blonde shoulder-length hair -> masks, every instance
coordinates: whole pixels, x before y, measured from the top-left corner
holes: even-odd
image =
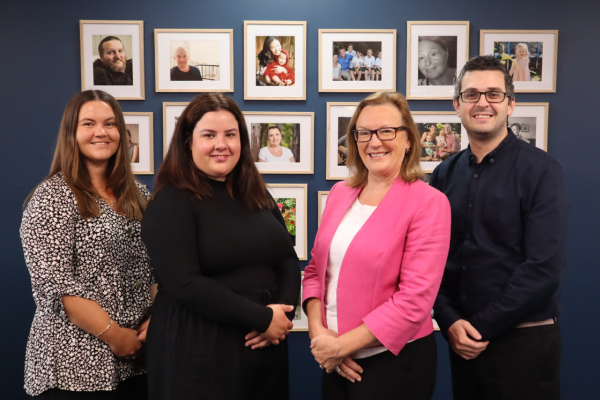
[[[366,107],[381,105],[392,105],[400,112],[403,124],[407,129],[404,131],[411,146],[409,153],[405,155],[399,172],[402,179],[406,182],[411,183],[424,176],[423,172],[420,166],[421,150],[421,146],[420,139],[416,125],[411,115],[406,99],[402,94],[393,92],[379,92],[371,95],[362,100],[357,107],[352,117],[347,131],[348,155],[347,165],[350,171],[350,176],[346,183],[349,186],[355,188],[362,187],[367,183],[368,175],[368,170],[362,160],[358,151],[357,143],[353,133],[356,128],[357,121],[360,114]]]

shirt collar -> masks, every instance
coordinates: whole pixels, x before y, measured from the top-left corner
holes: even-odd
[[[485,165],[492,165],[498,161],[516,142],[518,140],[512,131],[508,129],[508,134],[501,142],[497,147],[485,156],[480,164]],[[469,145],[466,151],[470,164],[477,164],[477,157],[473,154]]]

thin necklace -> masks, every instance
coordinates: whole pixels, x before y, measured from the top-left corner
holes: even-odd
[[[108,199],[99,195],[105,202],[109,203],[112,208],[114,208],[114,201],[110,199]]]

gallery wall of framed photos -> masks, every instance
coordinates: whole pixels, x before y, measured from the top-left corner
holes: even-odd
[[[600,218],[592,204],[600,195],[600,185],[589,185],[590,180],[600,174],[597,152],[600,140],[581,115],[594,116],[600,103],[597,99],[594,66],[600,64],[600,53],[594,50],[595,15],[600,14],[600,3],[580,0],[554,6],[510,0],[498,4],[504,12],[494,12],[475,0],[452,3],[443,0],[369,1],[346,0],[289,2],[232,0],[227,2],[109,0],[77,3],[32,2],[16,3],[0,12],[0,37],[11,56],[1,67],[0,84],[3,97],[0,157],[4,173],[0,178],[3,189],[0,236],[3,258],[0,279],[9,283],[1,295],[0,315],[11,315],[11,329],[0,331],[0,340],[11,345],[0,368],[6,399],[26,399],[22,389],[23,352],[34,306],[18,233],[23,199],[48,172],[62,113],[69,99],[80,90],[94,88],[106,89],[118,98],[132,136],[132,166],[137,178],[151,190],[179,115],[194,97],[206,91],[219,91],[236,101],[255,130],[257,165],[261,149],[269,147],[269,127],[275,125],[295,163],[259,167],[266,183],[277,185],[278,199],[302,203],[302,230],[298,239],[302,270],[306,267],[329,190],[348,175],[339,142],[357,103],[374,90],[392,90],[405,94],[421,134],[450,128],[460,140],[461,149],[469,143],[452,107],[450,85],[447,80],[467,59],[480,54],[494,54],[519,77],[516,87],[517,106],[508,123],[512,131],[530,144],[546,150],[562,164],[570,194],[569,233],[578,235],[569,241],[569,279],[563,295],[565,317],[562,321],[564,348],[563,398],[590,398],[595,362],[600,353],[584,349],[585,341],[600,349],[600,343],[591,333],[600,330],[600,322],[583,314],[600,306],[588,283],[600,280],[600,271],[590,267],[600,256],[600,247],[593,241]],[[307,349],[310,342],[305,331],[289,335],[292,400],[319,399],[320,371]],[[94,68],[102,61],[97,47],[107,36],[119,37],[129,78],[111,85],[94,80]],[[270,35],[280,37],[279,45],[288,53],[283,63],[295,74],[279,77],[283,85],[266,82],[258,56]],[[381,72],[359,71],[338,82],[333,57],[340,58],[340,47],[350,47],[363,57],[381,58]],[[441,77],[419,69],[419,44],[448,52]],[[444,339],[436,333],[440,353],[435,400],[449,400],[449,370]],[[427,173],[442,161],[423,160]],[[578,321],[587,321],[589,329],[578,329]]]

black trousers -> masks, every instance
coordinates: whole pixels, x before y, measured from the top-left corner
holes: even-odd
[[[396,357],[388,351],[367,358],[354,360],[364,369],[361,382],[353,383],[334,372],[330,374],[323,372],[322,396],[323,400],[384,400],[388,399],[427,400],[431,399],[435,386],[437,366],[437,348],[434,333],[407,344]]]
[[[465,360],[459,356],[450,348],[450,358],[452,374],[454,400],[534,400],[538,399],[549,400],[559,399],[560,394],[559,385],[560,357],[561,339],[558,325],[545,325],[536,327],[514,329],[500,338],[491,340],[487,348],[476,358],[472,360]]]
[[[32,399],[41,400],[147,400],[147,382],[146,375],[142,375],[127,379],[119,384],[116,390],[112,391],[79,392],[56,389],[50,389],[37,396],[33,396]]]

